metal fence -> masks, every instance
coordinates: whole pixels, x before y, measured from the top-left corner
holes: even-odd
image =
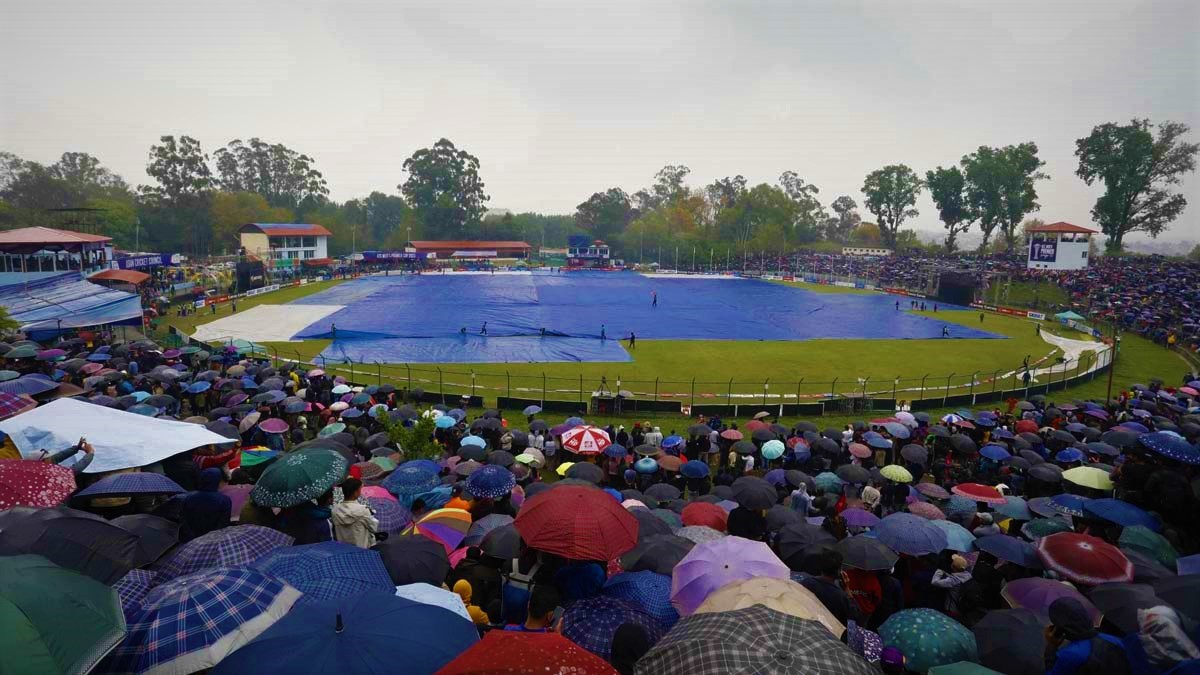
[[[570,375],[507,368],[492,364],[476,369],[465,364],[443,366],[306,358],[296,349],[269,347],[253,355],[278,364],[289,362],[317,367],[363,386],[389,384],[411,391],[422,390],[426,400],[454,403],[461,395],[497,401],[498,406],[509,409],[534,404],[548,410],[587,411],[596,414],[718,413],[735,415],[743,408],[776,410],[780,414],[850,414],[862,411],[894,411],[899,402],[915,410],[976,405],[1048,393],[1091,380],[1110,367],[1112,348],[1098,344],[1099,352],[1085,352],[1074,362],[1047,359],[1029,365],[1035,374],[1026,382],[1023,369],[1001,369],[963,373],[929,373],[919,377],[879,376],[818,379],[793,375],[776,378],[715,380],[707,378],[674,379],[638,377],[635,367],[612,365],[612,371],[597,373],[595,369]]]

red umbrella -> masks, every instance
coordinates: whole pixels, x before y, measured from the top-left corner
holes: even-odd
[[[742,428],[747,432],[753,432],[760,429],[768,429],[769,425],[757,419],[747,422]]]
[[[485,634],[483,639],[473,645],[437,672],[437,675],[509,675],[516,672],[529,673],[571,673],[575,675],[614,675],[618,672],[604,660],[556,633],[533,633],[493,630]]]
[[[1037,539],[1036,548],[1037,554],[1047,568],[1054,570],[1071,582],[1082,585],[1091,586],[1108,583],[1131,582],[1134,576],[1134,566],[1121,550],[1096,537],[1072,532],[1061,532]]]
[[[682,521],[685,526],[706,526],[724,533],[727,527],[728,512],[715,504],[704,502],[692,502],[683,508],[681,515]]]
[[[632,549],[637,544],[638,520],[606,492],[591,487],[577,486],[563,486],[541,492],[525,502],[515,521],[515,526],[522,538],[531,548],[575,560],[609,561]]]
[[[735,429],[728,429],[721,432],[719,437],[729,440],[737,441],[738,440],[742,440],[743,436],[741,432]]]
[[[951,489],[951,493],[979,502],[996,505],[1002,505],[1007,503],[1005,498],[996,488],[989,486],[976,483],[964,483],[955,486]]]
[[[605,431],[597,427],[584,425],[569,430],[562,435],[562,444],[564,448],[578,454],[599,454],[611,445],[611,440]]]
[[[1021,420],[1016,423],[1015,429],[1015,433],[1032,433],[1036,434],[1038,432],[1039,428],[1035,421],[1026,419],[1027,420]]]
[[[40,507],[52,507],[61,504],[76,488],[73,470],[59,465],[32,460],[9,459],[0,461],[0,510],[7,509],[17,506]]]

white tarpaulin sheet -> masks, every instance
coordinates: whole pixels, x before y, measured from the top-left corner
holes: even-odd
[[[263,304],[197,327],[191,338],[205,342],[220,342],[235,338],[255,342],[290,342],[295,335],[308,326],[344,308],[344,305],[315,305],[293,304],[283,305]]]
[[[84,436],[95,449],[95,456],[84,473],[105,472],[148,465],[184,451],[211,444],[228,443],[228,439],[209,431],[201,425],[154,418],[100,406],[72,399],[60,399],[0,422],[0,430],[9,436],[24,457],[37,457],[43,449],[51,453],[70,448]]]

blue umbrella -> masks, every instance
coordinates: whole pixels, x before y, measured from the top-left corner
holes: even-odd
[[[634,468],[637,473],[646,474],[648,475],[657,472],[659,468],[657,461],[654,458],[646,457],[635,461]]]
[[[962,513],[976,513],[976,503],[971,499],[958,495],[952,495],[948,501],[946,509],[947,514]]]
[[[389,594],[361,594],[296,607],[283,619],[217,665],[212,675],[238,675],[252,672],[261,675],[287,675],[304,672],[384,673],[399,670],[416,673],[431,673],[439,670],[480,639],[474,625],[453,611]]]
[[[137,404],[127,409],[128,412],[145,416],[154,417],[160,413],[160,409],[144,404]]]
[[[564,425],[571,427],[575,427],[584,425],[585,423],[583,419],[579,417],[569,417],[564,421]]]
[[[888,422],[883,425],[883,428],[892,436],[902,440],[906,440],[910,438],[911,434],[907,426],[897,422]]]
[[[464,436],[460,441],[460,445],[473,445],[482,448],[486,448],[487,444],[486,440],[481,437],[473,435]]]
[[[466,416],[466,412],[464,410],[457,408],[447,411],[445,414],[450,416],[461,422]]]
[[[677,435],[671,435],[662,440],[661,446],[665,448],[672,448],[683,444],[684,440],[683,438]]]
[[[944,532],[947,538],[947,544],[946,549],[961,552],[970,552],[973,548],[973,544],[976,539],[974,535],[964,527],[952,521],[946,520],[934,520],[929,522],[936,527]]]
[[[867,446],[874,449],[888,449],[892,447],[892,442],[889,440],[877,434],[873,437],[867,438],[865,433],[864,438]]]
[[[837,493],[841,491],[843,483],[842,479],[832,472],[822,472],[814,478],[817,487],[823,491],[829,493]]]
[[[110,354],[104,353],[93,353],[87,357],[87,360],[93,362],[106,362],[112,358]]]
[[[436,474],[440,473],[441,469],[437,462],[427,459],[416,459],[407,461],[400,465],[400,467],[409,467],[416,468]]]
[[[623,446],[616,443],[612,443],[602,452],[607,456],[613,458],[620,459],[625,458],[629,451]]]
[[[1058,513],[1073,516],[1085,516],[1084,507],[1089,500],[1086,498],[1070,494],[1065,493],[1052,496],[1047,504],[1052,509]]]
[[[106,476],[73,496],[78,497],[111,496],[121,495],[150,494],[168,495],[186,493],[185,489],[166,476],[161,474],[146,472],[114,474]]]
[[[379,531],[388,533],[389,535],[398,533],[412,523],[413,517],[410,511],[396,501],[385,497],[360,497],[359,501],[370,507],[374,513],[375,518],[379,521]]]
[[[992,437],[998,439],[1009,440],[1015,438],[1015,435],[1010,431],[1006,429],[1000,428],[992,432]]]
[[[1088,515],[1126,527],[1131,526],[1143,526],[1155,532],[1161,532],[1161,525],[1155,517],[1138,507],[1122,500],[1111,498],[1102,498],[1088,500],[1083,506],[1083,510]]]
[[[1069,463],[1082,461],[1084,457],[1082,451],[1075,447],[1071,447],[1059,451],[1055,456],[1056,461],[1064,463]]]
[[[472,522],[466,535],[461,542],[461,546],[478,546],[487,534],[496,529],[512,524],[514,520],[514,518],[505,514],[489,514],[479,520]]]
[[[467,491],[476,498],[483,498],[498,499],[510,493],[516,483],[516,477],[511,471],[501,466],[489,464],[482,467],[472,473],[467,480]]]
[[[700,479],[710,476],[710,470],[708,464],[699,460],[690,460],[681,465],[680,473],[686,478]]]
[[[301,603],[330,600],[370,591],[393,593],[394,586],[378,552],[339,542],[330,541],[315,544],[277,548],[254,560],[250,567],[270,576],[284,581],[304,593]]]
[[[411,497],[433,489],[441,485],[441,481],[436,474],[424,468],[411,466],[401,466],[392,472],[381,485],[393,494],[399,497]]]
[[[106,659],[106,669],[110,672],[140,673],[159,667],[167,672],[190,672],[215,666],[244,644],[248,638],[282,618],[301,596],[301,592],[279,580],[247,568],[210,570],[174,579],[153,588],[143,601],[141,609],[127,618],[128,636]],[[280,662],[277,654],[271,663]],[[265,665],[259,662],[255,670]]]
[[[606,660],[610,659],[613,636],[620,625],[627,623],[637,624],[644,628],[651,644],[657,642],[664,632],[661,623],[638,605],[628,601],[602,595],[577,601],[565,611],[562,621],[562,634],[571,641]]]
[[[615,575],[606,582],[602,591],[603,595],[632,602],[657,619],[667,631],[680,619],[679,614],[670,601],[672,577],[648,570],[634,572],[627,572]]]
[[[59,386],[51,380],[26,375],[22,377],[4,382],[0,382],[0,392],[16,395],[27,394],[25,395],[36,396],[56,389]]]
[[[1002,446],[994,444],[989,444],[980,449],[979,454],[985,458],[999,462],[1006,460],[1011,456],[1007,449]]]
[[[1006,504],[994,506],[992,510],[1015,520],[1027,521],[1033,519],[1033,515],[1028,507],[1027,503],[1022,497],[1006,496]]]
[[[620,491],[610,487],[606,487],[602,490],[611,496],[618,502],[623,502],[625,498]]]
[[[1143,434],[1147,433],[1151,430],[1147,427],[1139,422],[1128,421],[1121,424],[1121,426],[1138,433]]]
[[[1145,448],[1159,455],[1190,465],[1200,465],[1200,452],[1193,447],[1182,437],[1172,432],[1160,431],[1141,435],[1137,440]]]
[[[211,383],[207,381],[198,381],[191,384],[187,387],[187,393],[192,394],[199,394],[208,391],[211,387]]]
[[[456,425],[457,421],[453,417],[446,415],[441,415],[435,421],[435,427],[441,429],[447,429]]]
[[[531,416],[541,412],[542,408],[536,405],[530,405],[524,408],[523,413],[526,416]]]
[[[1037,570],[1042,568],[1042,564],[1033,545],[1021,539],[1003,534],[998,534],[976,538],[975,543],[976,548],[992,555],[1001,560],[1013,563],[1019,566],[1029,569]]]
[[[780,468],[769,471],[762,478],[772,485],[777,487],[781,487],[787,484],[786,474],[785,470]]]
[[[931,525],[929,520],[918,516],[906,513],[894,513],[882,519],[880,523],[875,529],[879,541],[898,553],[903,553],[917,556],[940,552],[948,546],[948,540],[946,534],[936,526]]]

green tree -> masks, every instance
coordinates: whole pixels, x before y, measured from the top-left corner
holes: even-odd
[[[141,243],[137,230],[139,226],[136,206],[132,200],[109,197],[93,197],[84,202],[83,207],[100,210],[95,214],[95,220],[104,234],[113,238],[115,247],[127,250],[135,250]]]
[[[800,206],[779,187],[763,183],[753,187],[740,196],[734,205],[717,214],[716,229],[719,236],[744,250],[758,233],[759,229],[769,224],[776,224],[788,231],[797,222]]]
[[[414,228],[415,219],[406,223],[406,218],[411,210],[400,195],[389,195],[378,191],[374,191],[361,201],[363,211],[363,218],[375,241],[380,242],[386,241],[394,234],[404,237],[408,237],[408,230],[412,229],[413,238],[418,238],[421,234],[419,227]]]
[[[967,201],[973,213],[977,215],[984,236],[979,249],[984,251],[993,232],[998,226],[1005,239],[1006,249],[1015,247],[1017,230],[1024,217],[1039,208],[1035,182],[1049,177],[1039,170],[1044,164],[1037,156],[1038,148],[1034,142],[996,148],[982,146],[974,153],[964,156],[961,162],[967,184]]]
[[[12,319],[6,307],[0,306],[0,334],[6,334],[14,332],[20,328],[18,322]]]
[[[666,165],[656,174],[654,184],[648,189],[640,190],[633,195],[632,201],[641,213],[645,213],[677,199],[687,194],[687,188],[684,182],[691,171],[686,165]]]
[[[196,139],[186,136],[177,137],[169,135],[161,137],[159,143],[151,146],[146,171],[157,184],[140,186],[141,201],[139,217],[152,241],[167,249],[184,249],[197,254],[210,253],[211,237],[210,204],[216,184],[208,164],[209,159]]]
[[[1158,124],[1154,135],[1149,119],[1135,119],[1126,125],[1108,123],[1094,127],[1089,135],[1076,141],[1076,155],[1080,162],[1076,174],[1089,185],[1102,180],[1105,190],[1090,212],[1107,237],[1106,248],[1119,253],[1127,233],[1144,232],[1156,238],[1188,205],[1184,195],[1170,191],[1180,182],[1183,174],[1194,171],[1200,145],[1183,142],[1183,136],[1190,130],[1186,124],[1168,121]]]
[[[848,241],[852,233],[861,222],[861,218],[857,211],[858,204],[850,197],[845,194],[835,199],[831,206],[835,216],[826,221],[824,236],[829,240],[844,243]]]
[[[974,216],[967,199],[965,176],[958,167],[939,168],[926,172],[926,182],[932,198],[939,211],[939,217],[942,221],[946,230],[945,248],[947,252],[952,253],[956,250],[956,237],[970,229]]]
[[[421,459],[433,459],[439,457],[441,453],[441,447],[434,439],[435,424],[434,419],[427,411],[423,411],[414,422],[413,426],[407,428],[401,420],[393,420],[386,414],[379,415],[376,419],[388,434],[389,440],[401,449],[406,460]]]
[[[1194,246],[1188,255],[1188,259],[1194,261],[1200,261],[1200,244]]]
[[[613,240],[638,217],[638,211],[633,208],[630,198],[622,189],[614,187],[604,192],[596,192],[584,202],[577,206],[574,218],[576,226],[595,238],[607,241]]]
[[[794,172],[786,170],[779,178],[779,185],[796,206],[795,218],[789,225],[791,238],[796,242],[810,242],[819,238],[821,229],[825,221],[829,216],[818,200],[819,189],[815,185],[807,183]]]
[[[880,229],[877,224],[869,222],[861,222],[852,233],[850,238],[850,242],[859,246],[868,247],[879,247],[883,242],[883,237]]]
[[[715,211],[732,207],[740,196],[746,192],[747,186],[747,179],[741,175],[722,178],[716,180],[705,188],[705,192]]]
[[[463,235],[467,230],[468,225],[476,223],[485,213],[485,203],[491,199],[484,190],[485,186],[479,175],[479,160],[464,150],[457,149],[449,139],[442,138],[431,147],[418,150],[403,163],[403,170],[410,175],[399,187],[406,200],[418,213],[428,236],[444,239]]]
[[[866,198],[865,204],[867,209],[877,217],[879,228],[884,244],[893,249],[896,245],[898,232],[905,219],[916,216],[920,213],[913,207],[923,187],[922,181],[910,167],[902,165],[887,165],[867,175],[862,190]]]
[[[210,208],[214,245],[215,249],[222,252],[235,251],[239,245],[238,230],[243,224],[259,222],[292,222],[296,216],[290,209],[283,207],[272,207],[264,196],[256,192],[220,192],[213,195]]]
[[[244,143],[237,138],[213,154],[221,188],[229,192],[252,192],[262,195],[270,206],[302,211],[317,207],[326,201],[329,193],[324,177],[313,165],[314,160],[279,143],[271,144],[255,137]]]

